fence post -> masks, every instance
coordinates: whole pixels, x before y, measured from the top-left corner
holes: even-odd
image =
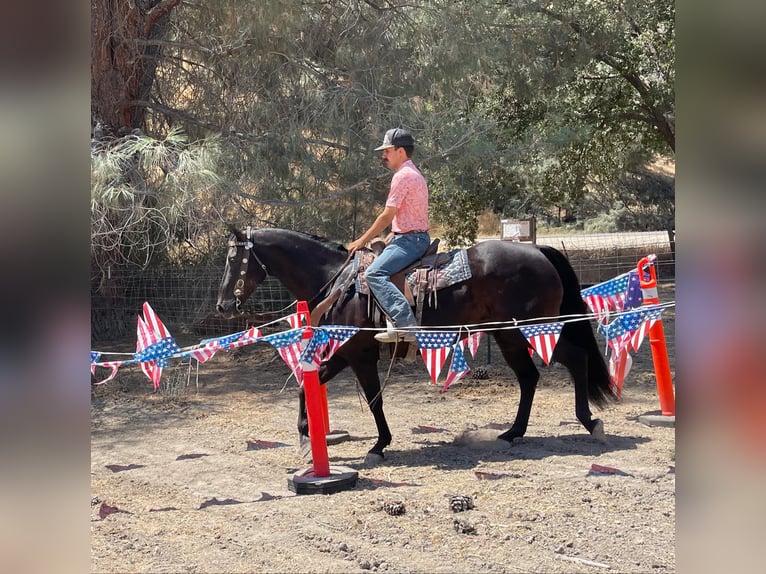
[[[675,402],[663,325],[661,318],[658,318],[649,330],[650,343],[662,415],[675,416]],[[654,256],[646,256],[638,262],[637,268],[644,304],[659,304],[656,274],[654,264]],[[648,273],[644,270],[648,267]]]

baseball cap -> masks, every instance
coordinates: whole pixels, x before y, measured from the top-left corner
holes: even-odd
[[[396,147],[414,147],[414,137],[406,130],[398,128],[388,130],[385,134],[382,145],[376,148],[375,151],[379,151],[384,149]]]

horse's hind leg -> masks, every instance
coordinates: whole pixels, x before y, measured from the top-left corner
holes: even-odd
[[[588,356],[585,350],[562,337],[558,341],[553,354],[552,359],[567,367],[573,379],[575,391],[575,412],[577,418],[590,434],[597,438],[604,439],[603,422],[599,419],[593,419],[589,404],[588,389]]]
[[[520,389],[520,398],[516,417],[510,429],[499,435],[498,438],[510,442],[515,438],[523,437],[527,429],[539,373],[527,350],[526,342],[523,338],[519,340],[516,336],[521,337],[518,333],[497,332],[494,337],[506,361],[517,376]]]

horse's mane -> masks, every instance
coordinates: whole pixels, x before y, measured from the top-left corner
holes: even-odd
[[[280,229],[282,231],[295,234],[300,235],[306,238],[319,243],[331,249],[333,249],[343,253],[347,253],[345,246],[336,242],[323,237],[300,231],[287,229]]]

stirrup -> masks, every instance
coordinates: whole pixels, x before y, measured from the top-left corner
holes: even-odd
[[[411,342],[416,342],[416,337],[412,331],[402,330],[389,330],[377,334],[373,337],[378,341],[382,343]]]
[[[382,343],[410,342],[414,342],[416,339],[413,331],[398,329],[393,324],[390,319],[386,318],[386,331],[375,335],[374,338],[378,341]]]

